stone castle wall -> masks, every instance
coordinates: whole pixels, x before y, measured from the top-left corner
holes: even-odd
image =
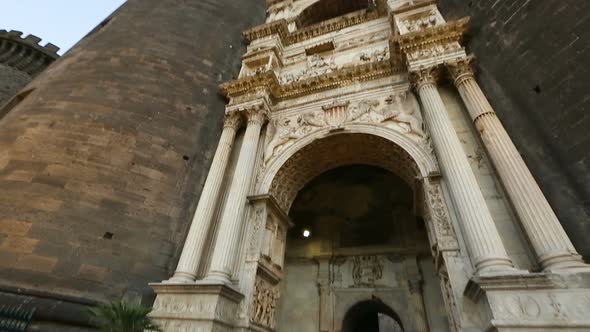
[[[438,6],[448,20],[464,16],[471,16],[470,36],[467,45],[470,52],[476,54],[479,71],[479,81],[484,91],[557,214],[577,249],[586,259],[590,259],[590,243],[586,238],[590,231],[590,165],[588,161],[588,150],[590,118],[587,114],[590,103],[588,82],[590,55],[587,47],[590,28],[590,2],[567,2],[556,0],[537,1],[523,0],[506,1],[488,0],[467,1],[461,0],[438,0]]]
[[[152,293],[147,283],[166,279],[175,263],[220,135],[225,102],[218,92],[218,84],[236,75],[244,52],[241,31],[263,22],[265,2],[253,0],[190,1],[160,0],[130,0],[100,25],[66,55],[36,78],[26,89],[34,89],[0,121],[0,300],[1,304],[31,299],[38,306],[37,319],[50,318],[71,324],[84,325],[83,316],[71,306],[124,298],[149,300]]]
[[[33,35],[22,37],[22,33],[17,31],[12,31],[0,30],[0,106],[4,104],[12,97],[35,76],[42,71],[59,57],[57,51],[60,49],[54,45],[49,43],[44,46],[38,44],[41,39]],[[0,117],[2,117],[2,112],[0,112]]]

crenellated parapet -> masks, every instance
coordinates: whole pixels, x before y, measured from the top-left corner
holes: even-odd
[[[42,71],[60,56],[56,52],[60,49],[55,44],[48,43],[44,46],[39,45],[41,38],[34,35],[29,35],[22,38],[22,32],[18,31],[12,31],[0,30],[0,63],[26,73],[32,76],[36,75]]]

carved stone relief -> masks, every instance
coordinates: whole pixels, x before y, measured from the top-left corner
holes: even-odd
[[[359,56],[358,55],[358,59],[360,63],[375,62],[382,61],[389,58],[389,47],[384,47],[386,48],[379,49],[372,52],[361,52]]]
[[[317,54],[308,57],[307,67],[305,69],[295,72],[285,73],[279,77],[279,82],[282,84],[288,84],[300,81],[309,78],[313,77],[327,74],[339,69],[336,64],[334,56],[328,58],[321,56]]]
[[[389,170],[403,179],[411,186],[413,186],[415,177],[421,175],[417,165],[409,154],[399,146],[383,138],[365,134],[347,134],[330,136],[307,145],[296,153],[283,164],[270,185],[269,191],[283,209],[288,210],[299,190],[311,179],[325,171],[343,165],[359,164],[374,165]],[[327,155],[326,151],[331,151]]]
[[[461,46],[455,42],[451,42],[453,43],[439,44],[429,48],[423,48],[408,52],[407,55],[408,60],[413,61],[424,60],[424,59],[440,57],[441,56],[449,53],[453,53],[462,50]]]
[[[437,11],[433,9],[425,15],[419,17],[409,18],[402,21],[407,30],[411,32],[414,32],[428,28],[435,27],[438,23]]]
[[[251,316],[251,322],[273,329],[275,328],[275,314],[276,306],[280,296],[280,293],[277,285],[272,285],[266,281],[260,278],[256,279]]]
[[[375,42],[384,40],[389,37],[389,31],[382,31],[379,32],[360,37],[346,40],[336,43],[336,49],[345,49],[357,47],[363,45],[363,46]]]
[[[430,220],[433,224],[437,243],[444,248],[458,248],[456,234],[451,224],[441,187],[439,183],[427,181],[425,184],[425,205],[429,208],[428,215]]]
[[[260,242],[262,228],[265,221],[265,215],[264,217],[265,209],[261,206],[257,206],[254,210],[251,215],[251,221],[252,219],[251,225],[252,229],[249,240],[248,248],[248,252],[249,256],[253,256],[256,257],[260,251],[261,241]]]
[[[576,321],[590,325],[590,294],[584,290],[574,291],[542,290],[534,291],[513,291],[509,293],[505,292],[491,292],[488,297],[492,306],[495,318],[507,321],[563,322]]]
[[[280,118],[272,120],[268,127],[266,141],[268,143],[265,149],[264,160],[266,164],[285,148],[297,140],[315,131],[325,127],[336,128],[348,123],[366,123],[379,124],[385,127],[407,135],[424,146],[428,146],[427,138],[416,98],[411,92],[407,91],[384,98],[371,100],[364,100],[352,103],[335,101],[321,110],[313,111],[298,115]]]
[[[357,256],[352,259],[353,264],[352,273],[352,277],[354,281],[354,287],[374,287],[377,280],[380,280],[383,276],[383,264],[380,260],[378,256]]]

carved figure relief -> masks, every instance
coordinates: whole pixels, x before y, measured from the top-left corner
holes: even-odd
[[[281,118],[271,121],[267,130],[266,145],[264,157],[265,165],[281,151],[298,139],[324,127],[337,128],[347,123],[370,123],[379,124],[396,131],[408,135],[425,147],[428,152],[428,138],[424,130],[418,103],[412,92],[407,91],[381,99],[372,99],[359,101],[354,103],[335,101],[331,104],[323,107],[322,110],[308,112],[295,116]]]
[[[279,79],[280,84],[288,84],[300,81],[305,79],[330,73],[334,71],[339,69],[335,62],[334,56],[328,59],[317,54],[308,57],[307,68],[304,69],[297,72],[293,72],[285,74],[280,76]]]
[[[377,256],[357,256],[353,258],[353,262],[352,275],[354,283],[354,287],[373,287],[376,281],[382,278],[383,274],[383,264]]]
[[[280,297],[280,293],[276,285],[272,285],[259,278],[256,280],[253,301],[252,311],[250,320],[255,323],[274,329],[275,325],[275,314],[276,306]]]
[[[449,43],[445,44],[439,44],[428,48],[424,48],[413,51],[407,53],[408,60],[412,61],[424,59],[433,58],[441,56],[445,54],[457,51],[461,49],[461,46],[457,43]]]
[[[372,52],[361,52],[359,56],[358,55],[360,64],[361,63],[372,62],[376,62],[384,60],[389,58],[389,47],[386,47],[382,49],[379,49],[371,53]]]
[[[395,95],[386,99],[387,105],[388,105],[383,112],[384,117],[382,122],[385,123],[405,124],[409,133],[415,134],[424,138],[423,124],[418,105],[414,95],[409,93]]]
[[[436,10],[431,10],[427,15],[422,17],[416,18],[412,18],[404,20],[403,23],[407,29],[407,30],[411,32],[415,32],[423,29],[430,28],[436,26],[438,21],[437,14]]]
[[[381,31],[383,32],[374,33],[370,35],[357,38],[350,39],[337,43],[336,46],[337,49],[344,49],[351,48],[372,43],[378,41],[384,40],[389,37],[389,31]]]

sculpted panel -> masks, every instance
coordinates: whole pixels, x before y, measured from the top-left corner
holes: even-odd
[[[352,275],[355,287],[374,287],[376,281],[381,279],[383,276],[383,264],[380,260],[378,256],[355,256],[353,259]]]
[[[276,324],[275,317],[275,311],[280,295],[280,293],[277,285],[272,285],[260,278],[256,279],[251,316],[251,322],[274,329]]]
[[[508,321],[560,322],[575,321],[583,322],[590,325],[590,294],[584,291],[577,292],[573,291],[538,290],[534,292],[513,292],[509,294],[502,292],[493,293],[489,295],[490,301],[496,318]]]
[[[362,100],[357,102],[347,102],[335,101],[331,104],[324,107],[320,110],[308,112],[298,115],[279,118],[272,120],[267,131],[266,143],[264,158],[265,164],[284,149],[295,141],[322,128],[338,128],[348,123],[365,123],[378,124],[390,129],[403,133],[423,145],[427,143],[428,138],[424,130],[424,126],[419,109],[418,103],[415,96],[408,91],[379,99]]]

